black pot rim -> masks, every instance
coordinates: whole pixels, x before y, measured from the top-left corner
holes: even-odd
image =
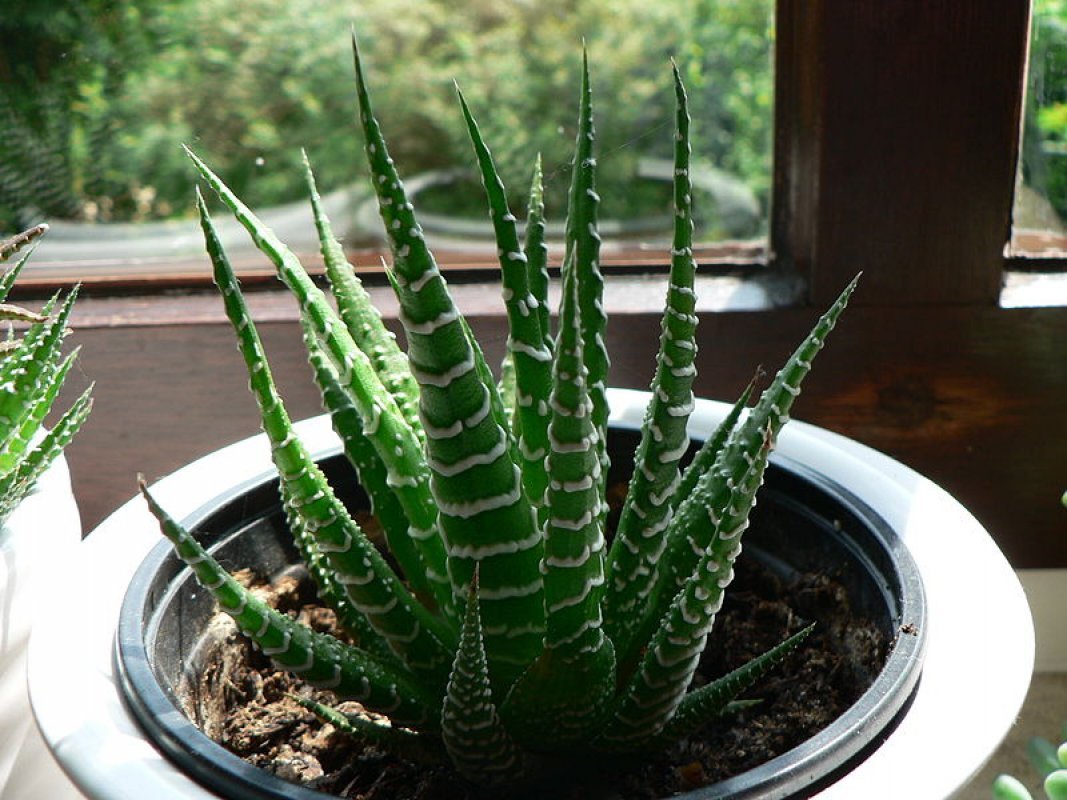
[[[849,771],[887,738],[910,704],[919,682],[926,645],[927,614],[925,594],[918,568],[900,537],[882,516],[847,489],[796,460],[776,454],[771,459],[773,466],[829,495],[849,513],[864,522],[874,545],[883,551],[892,566],[898,631],[883,669],[860,698],[830,725],[784,754],[724,781],[676,796],[680,800],[698,800],[803,797],[832,783],[839,775]],[[124,598],[112,653],[122,699],[150,741],[171,761],[202,785],[231,798],[291,798],[295,800],[319,800],[333,796],[292,783],[248,763],[212,740],[180,711],[154,676],[145,639],[145,622],[156,599],[149,592],[160,569],[174,559],[169,542],[163,540],[150,551],[133,576]],[[236,487],[232,493],[216,499],[186,517],[182,523],[193,528],[234,498],[277,480],[269,475]],[[325,452],[318,457],[326,458],[336,453]]]

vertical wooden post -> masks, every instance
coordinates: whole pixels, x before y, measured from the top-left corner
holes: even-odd
[[[776,198],[772,231],[774,253],[807,277],[811,301],[822,306],[859,270],[866,272],[858,302],[872,304],[995,304],[999,294],[1005,244],[1009,237],[1029,20],[1028,0],[896,0],[892,2],[858,2],[854,0],[779,0],[776,168]]]

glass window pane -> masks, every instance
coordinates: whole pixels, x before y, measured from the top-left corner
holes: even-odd
[[[124,260],[159,265],[185,259],[190,270],[201,270],[191,217],[194,174],[179,145],[187,143],[298,249],[315,250],[305,207],[300,148],[307,150],[337,226],[352,250],[381,248],[381,235],[369,193],[355,121],[349,27],[357,27],[379,116],[399,167],[439,251],[462,263],[492,260],[483,204],[453,86],[458,80],[492,148],[521,219],[534,157],[543,154],[551,220],[560,224],[573,147],[582,40],[589,46],[597,111],[602,217],[620,245],[608,253],[629,260],[659,259],[670,232],[670,163],[673,118],[669,58],[675,57],[688,84],[692,111],[700,240],[708,242],[764,241],[771,180],[772,0],[469,0],[369,0],[359,4],[338,0],[8,0],[0,11],[4,45],[0,55],[0,231],[10,232],[43,220],[54,224],[37,261],[100,264]]]
[[[1035,0],[1033,7],[1029,62],[1021,150],[1013,215],[1012,252],[1024,255],[1062,255],[1067,249],[1067,113],[1067,2],[1063,0]]]

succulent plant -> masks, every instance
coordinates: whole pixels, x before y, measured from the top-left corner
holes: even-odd
[[[1040,737],[1035,737],[1028,742],[1027,754],[1035,770],[1042,779],[1044,793],[1048,800],[1067,800],[1067,722],[1065,722],[1062,731],[1063,742],[1058,747],[1048,740]],[[991,793],[996,800],[1033,800],[1033,796],[1020,780],[1012,776],[1001,774],[995,779]]]
[[[68,332],[67,323],[78,293],[77,287],[63,298],[60,292],[50,298],[39,313],[5,302],[16,280],[36,244],[36,240],[49,229],[42,223],[0,243],[0,264],[28,245],[22,257],[0,277],[0,320],[28,324],[18,337],[10,329],[6,340],[0,343],[0,520],[4,519],[35,486],[38,479],[70,442],[88,416],[92,403],[90,386],[49,430],[44,424],[77,357],[77,350],[64,357],[61,347]]]
[[[370,172],[394,258],[388,274],[399,301],[407,354],[389,333],[334,238],[307,166],[311,200],[336,310],[291,253],[197,156],[189,153],[204,179],[252,236],[299,302],[310,360],[333,424],[380,521],[395,571],[337,498],[291,426],[239,288],[202,197],[197,202],[214,273],[246,363],[278,472],[289,527],[320,594],[357,645],[304,628],[245,590],[141,487],[166,537],[239,627],[276,665],[390,720],[348,715],[305,699],[320,716],[354,735],[418,757],[450,761],[462,776],[480,785],[518,780],[530,759],[544,753],[636,753],[663,746],[702,725],[800,644],[810,627],[739,669],[694,690],[689,687],[728,584],[770,452],[815,356],[853,293],[853,280],[746,414],[751,386],[684,470],[697,350],[687,100],[676,68],[673,73],[677,100],[674,239],[668,291],[652,394],[620,522],[609,546],[605,533],[608,472],[605,325],[599,256],[593,122],[588,63],[584,61],[557,333],[551,333],[540,168],[536,169],[523,239],[469,106],[459,94],[495,227],[510,334],[503,379],[497,384],[424,239],[374,115],[356,47],[357,92]]]

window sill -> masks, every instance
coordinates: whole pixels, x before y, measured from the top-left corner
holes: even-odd
[[[80,299],[75,308],[72,323],[75,328],[109,328],[129,326],[222,323],[227,318],[216,292],[204,290],[183,293],[100,296],[90,295]],[[772,274],[738,274],[698,275],[696,280],[697,312],[730,312],[763,311],[796,306],[803,294],[799,280]],[[609,314],[658,314],[663,310],[668,278],[665,274],[610,275],[605,282],[605,308]],[[471,282],[452,282],[450,288],[457,305],[468,316],[503,316],[504,308],[499,284],[493,279]],[[280,288],[248,290],[247,301],[254,320],[265,322],[290,322],[298,319],[298,308],[290,293]],[[395,319],[398,313],[397,301],[390,286],[366,285],[372,301],[387,319]],[[559,307],[559,279],[554,277],[550,286],[551,308]]]
[[[1067,272],[1035,272],[1007,271],[1005,275],[1000,301],[1001,307],[1006,309],[1067,306]]]

